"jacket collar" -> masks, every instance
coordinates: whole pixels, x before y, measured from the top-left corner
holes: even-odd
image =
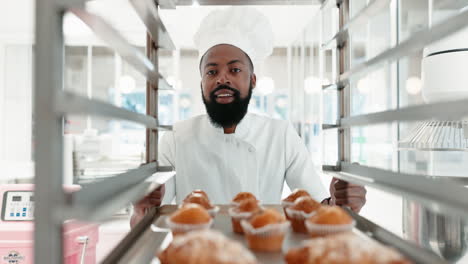
[[[235,132],[236,133],[230,134],[240,138],[244,138],[249,131],[249,130],[251,119],[252,118],[250,113],[247,113],[241,121],[237,126]],[[216,132],[216,134],[231,135],[229,134],[224,134],[224,129],[222,128],[215,127],[211,122],[208,115],[207,114],[206,119],[209,124],[209,126],[212,130]]]

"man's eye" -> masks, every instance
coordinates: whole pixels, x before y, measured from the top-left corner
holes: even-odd
[[[233,68],[231,71],[236,73],[241,72],[241,69],[237,68]]]
[[[217,72],[214,70],[209,70],[209,72],[208,70],[206,74],[209,75],[213,75]]]

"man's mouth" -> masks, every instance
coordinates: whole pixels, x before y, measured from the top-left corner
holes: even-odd
[[[233,95],[231,94],[218,94],[220,95],[215,95],[217,99],[218,98],[229,97],[233,97]]]
[[[217,102],[221,104],[227,104],[233,102],[235,99],[235,91],[233,91],[229,89],[220,89],[214,93],[214,98],[216,101]]]

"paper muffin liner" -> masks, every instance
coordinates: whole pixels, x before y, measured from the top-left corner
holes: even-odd
[[[291,206],[295,203],[294,202],[286,201],[282,200],[281,203],[282,207],[286,208],[287,207]]]
[[[215,206],[212,208],[207,210],[211,217],[214,218],[215,218],[215,217],[219,211],[220,210],[219,206]]]
[[[240,204],[241,203],[237,202],[232,201],[231,200],[230,205],[234,207],[238,207]],[[259,199],[256,200],[259,205],[262,203],[261,200],[257,200]]]
[[[334,225],[320,224],[316,224],[312,223],[309,221],[305,221],[305,224],[308,231],[310,235],[315,236],[323,236],[335,234],[343,232],[351,231],[354,227],[356,223],[354,220],[349,224]]]
[[[288,230],[290,226],[290,225],[289,221],[273,224],[269,224],[263,227],[258,228],[254,228],[250,223],[250,222],[245,220],[241,220],[241,225],[243,229],[246,234],[264,237],[273,236],[271,235],[285,234]]]
[[[286,214],[287,216],[292,219],[300,220],[304,220],[316,214],[316,210],[313,211],[309,213],[303,212],[305,211],[297,210],[287,207],[285,208]]]
[[[235,209],[237,209],[236,207],[232,207],[228,209],[228,212],[229,216],[235,219],[247,219],[251,217],[254,213],[255,212],[236,212]]]
[[[208,229],[212,226],[213,222],[212,218],[208,223],[200,224],[186,224],[176,223],[172,221],[171,221],[170,217],[166,217],[166,224],[173,232],[178,233],[185,233],[190,231]]]

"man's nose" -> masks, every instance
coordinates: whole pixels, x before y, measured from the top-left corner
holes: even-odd
[[[231,84],[230,79],[228,77],[227,73],[223,71],[222,73],[221,71],[219,75],[218,73],[217,84],[217,85],[226,84]]]

